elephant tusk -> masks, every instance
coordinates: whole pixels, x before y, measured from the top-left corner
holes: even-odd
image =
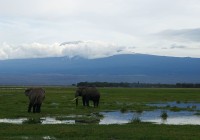
[[[72,100],[70,101],[74,101],[79,98],[77,97]]]

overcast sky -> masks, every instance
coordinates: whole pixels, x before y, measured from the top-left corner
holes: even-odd
[[[89,58],[96,58],[108,56],[116,54],[133,53],[139,53],[159,55],[185,57],[200,57],[200,0],[0,0],[0,59],[30,58],[60,56],[67,56],[72,57],[77,55]]]

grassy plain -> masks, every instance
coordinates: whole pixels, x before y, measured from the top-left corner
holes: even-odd
[[[28,98],[23,94],[26,87],[0,87],[0,119],[5,118],[19,118],[23,117],[32,118],[37,118],[51,116],[55,117],[78,114],[76,115],[88,114],[96,112],[112,110],[120,110],[122,109],[136,111],[155,109],[146,105],[146,103],[165,101],[171,101],[184,102],[193,101],[200,102],[200,89],[179,89],[171,88],[166,89],[146,88],[100,88],[101,95],[100,106],[97,108],[89,107],[89,108],[81,106],[81,101],[79,98],[79,106],[75,108],[75,102],[70,101],[74,98],[75,88],[63,87],[45,87],[46,93],[46,97],[42,107],[42,112],[39,114],[27,113]],[[0,123],[0,139],[75,139],[73,140],[84,139],[88,140],[93,139],[99,139],[116,140],[120,139],[124,140],[126,139],[153,140],[157,139],[166,140],[174,140],[178,139],[183,140],[193,139],[200,140],[200,126],[195,126],[187,125],[183,126],[167,125],[158,125],[147,123],[134,123],[123,125],[105,125],[89,124],[83,125],[79,124],[71,125],[52,125],[30,124],[24,124],[20,125],[14,124],[8,124]]]

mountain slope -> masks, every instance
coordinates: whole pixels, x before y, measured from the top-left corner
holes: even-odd
[[[96,59],[86,59],[78,57],[70,58],[65,57],[49,58],[28,59],[14,60],[8,60],[0,61],[0,77],[1,79],[0,84],[42,84],[49,85],[53,84],[57,85],[61,85],[74,83],[82,81],[110,81],[119,82],[123,81],[130,82],[134,82],[141,81],[139,82],[164,83],[189,82],[200,82],[200,58],[186,58],[168,57],[148,55],[139,54],[125,55],[117,55],[109,57]]]

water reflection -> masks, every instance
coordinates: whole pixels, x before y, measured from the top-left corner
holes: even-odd
[[[175,107],[187,109],[200,110],[200,103],[192,102],[185,102],[175,101],[177,102],[173,101],[175,102],[168,102],[154,103],[146,104],[150,106],[163,107]]]
[[[104,116],[103,120],[102,118],[99,124],[124,124],[132,122],[135,118],[137,118],[142,122],[151,122],[157,124],[162,124],[181,125],[185,124],[196,125],[200,125],[200,116],[194,115],[194,112],[184,111],[177,112],[173,112],[168,110],[164,110],[167,115],[167,117],[162,118],[163,110],[155,110],[153,111],[144,111],[141,113],[133,112],[121,113],[120,111],[108,112],[102,112],[102,113]]]
[[[21,122],[21,123],[26,124],[75,124],[75,120],[57,120],[56,118],[52,117],[45,117],[41,118],[30,118]]]
[[[75,120],[56,120],[56,118],[50,117],[44,117],[46,118],[41,118],[41,124],[75,124]]]
[[[41,119],[39,118],[29,118],[25,120],[21,123],[26,124],[41,124]]]
[[[54,137],[49,136],[45,136],[41,138],[43,138],[43,140],[56,140],[56,138]]]
[[[112,112],[101,112],[101,113],[104,117],[105,118],[101,119],[99,124],[123,124],[127,123],[133,118],[135,113],[133,112],[129,112],[123,113],[120,111],[114,111]]]
[[[25,121],[27,121],[27,118],[21,118],[15,119],[11,119],[3,118],[5,119],[0,119],[0,123],[6,123],[17,124],[21,124]]]

